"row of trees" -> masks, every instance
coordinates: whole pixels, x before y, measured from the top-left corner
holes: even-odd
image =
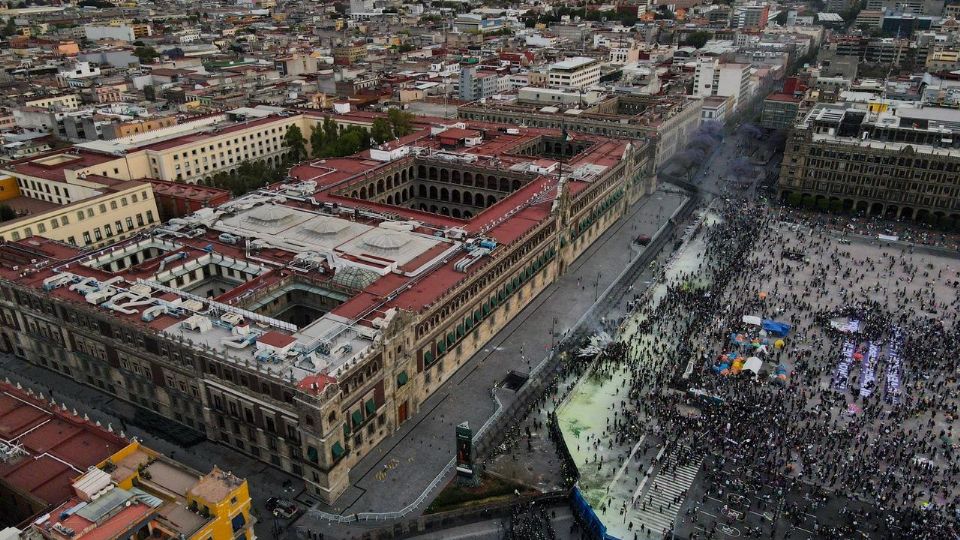
[[[272,168],[263,161],[247,161],[240,164],[235,174],[223,172],[201,180],[201,184],[228,190],[235,196],[239,196],[283,179],[285,175],[286,161],[277,168]]]
[[[347,156],[369,148],[372,142],[379,144],[408,135],[413,132],[412,115],[397,109],[390,109],[386,118],[376,118],[369,130],[361,126],[348,126],[342,129],[329,117],[325,117],[322,123],[312,130],[309,140],[311,155],[318,158]],[[294,126],[285,134],[285,146],[290,149],[290,160],[294,162],[301,161],[307,157],[306,147],[307,141],[298,127]]]
[[[315,127],[310,134],[310,155],[317,158],[340,157],[351,155],[370,148],[372,140],[379,144],[408,134],[413,131],[411,114],[395,109],[390,109],[386,118],[377,118],[369,130],[361,126],[348,126],[341,129],[333,119],[325,117],[322,123]],[[242,162],[234,174],[223,172],[203,180],[202,184],[229,190],[238,196],[283,179],[286,171],[291,165],[301,162],[308,157],[307,148],[307,141],[301,129],[297,126],[291,126],[284,135],[284,146],[287,150],[280,164],[274,169],[264,161]]]

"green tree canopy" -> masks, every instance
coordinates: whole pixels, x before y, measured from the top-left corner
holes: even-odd
[[[372,138],[377,144],[381,144],[393,138],[393,128],[390,122],[384,118],[376,118],[372,125],[370,134]]]
[[[689,33],[683,43],[683,45],[694,47],[698,49],[702,47],[712,38],[712,34],[710,32],[700,31]]]
[[[412,123],[413,115],[396,108],[392,108],[388,110],[387,119],[392,127],[394,137],[402,137],[409,134],[413,131]]]
[[[7,19],[5,24],[1,30],[0,28],[0,34],[4,37],[14,36],[17,32],[17,28],[14,21],[14,19],[12,16]]]
[[[236,196],[242,195],[283,179],[285,175],[284,171],[286,167],[282,165],[276,169],[272,169],[262,161],[251,162],[247,161],[240,163],[235,174],[224,172],[219,173],[207,179],[204,184],[229,190]]]
[[[152,47],[147,46],[145,47],[136,47],[133,52],[134,55],[137,56],[141,63],[152,63],[155,59],[159,57],[159,53]]]
[[[8,221],[16,218],[17,216],[16,211],[7,204],[0,204],[0,222]]]
[[[297,125],[292,125],[286,132],[284,136],[284,146],[289,149],[289,160],[292,162],[299,162],[306,158],[307,153],[305,145],[306,143],[301,130]]]

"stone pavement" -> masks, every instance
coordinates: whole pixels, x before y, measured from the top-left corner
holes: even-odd
[[[509,519],[494,519],[441,530],[411,537],[420,540],[499,540],[508,538],[510,527]],[[572,512],[568,506],[552,507],[550,523],[555,533],[551,536],[557,540],[569,540],[580,539],[579,531],[575,531],[573,526],[575,522]]]
[[[208,472],[215,465],[248,480],[255,516],[258,520],[254,530],[259,538],[271,538],[274,519],[264,507],[266,498],[273,496],[292,498],[303,489],[303,481],[218,443],[206,441],[187,448],[158,437],[130,423],[135,411],[134,406],[89,387],[83,386],[62,375],[28,363],[7,354],[0,354],[0,377],[8,377],[13,384],[18,382],[25,388],[32,388],[81,413],[86,413],[92,421],[100,421],[104,429],[111,423],[116,433],[124,429],[127,438],[136,437],[147,446],[187,465],[202,473]],[[290,481],[288,488],[284,488],[284,481]],[[284,527],[288,523],[277,523]]]
[[[494,412],[495,406],[489,390],[512,370],[527,372],[546,357],[552,341],[552,332],[562,334],[573,326],[637,253],[633,240],[639,234],[652,235],[686,199],[673,189],[661,190],[640,201],[570,266],[567,273],[538,296],[512,321],[423,404],[417,417],[382,442],[351,471],[351,486],[332,508],[317,507],[332,513],[384,512],[397,511],[416,499],[453,457],[455,425],[467,420],[476,431]],[[328,537],[358,535],[365,527],[332,526],[318,518],[306,514],[297,526],[321,531]],[[514,396],[513,392],[501,388],[497,394],[504,407],[508,407]]]

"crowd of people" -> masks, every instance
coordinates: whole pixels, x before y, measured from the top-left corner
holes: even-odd
[[[622,381],[629,397],[613,407],[601,433],[579,443],[595,453],[589,466],[617,468],[628,459],[628,451],[644,434],[654,434],[669,447],[682,448],[679,460],[714,455],[751,470],[756,483],[791,490],[816,490],[869,504],[872,509],[813,522],[818,534],[881,533],[910,538],[956,538],[960,487],[953,426],[958,415],[956,354],[960,343],[956,322],[960,277],[947,260],[893,245],[842,242],[831,232],[807,226],[786,226],[773,210],[735,199],[721,206],[719,221],[704,229],[705,250],[695,269],[671,277],[665,294],[653,301],[649,293],[630,302],[637,309],[622,322],[620,338],[595,360],[590,376]],[[737,347],[728,336],[742,333],[772,343],[759,328],[743,322],[743,314],[787,321],[793,326],[782,347],[764,347],[764,371],[721,376],[714,368],[714,359]],[[804,513],[788,504],[780,513],[786,520]],[[637,538],[657,537],[665,531],[641,530],[638,523]],[[615,459],[604,460],[602,449],[619,449]],[[641,470],[630,470],[639,486],[644,476]],[[702,535],[715,537],[709,528]]]

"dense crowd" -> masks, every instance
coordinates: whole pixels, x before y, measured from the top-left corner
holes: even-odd
[[[720,222],[706,230],[706,251],[696,270],[672,279],[665,295],[656,303],[637,297],[636,325],[623,327],[622,341],[609,347],[595,365],[593,376],[611,377],[628,370],[629,398],[613,411],[604,434],[581,443],[595,447],[597,467],[605,467],[600,448],[629,447],[645,433],[653,432],[694,457],[708,453],[737,461],[755,474],[755,482],[793,489],[820,489],[869,503],[874,511],[838,520],[844,524],[816,524],[818,532],[839,534],[886,529],[906,538],[955,538],[960,467],[956,461],[953,425],[958,414],[956,354],[960,341],[956,326],[958,278],[954,270],[927,265],[925,255],[890,247],[857,254],[825,232],[807,228],[785,235],[769,212],[741,200],[726,204]],[[790,375],[778,378],[746,371],[740,375],[722,376],[713,369],[715,357],[730,350],[729,333],[759,333],[741,319],[746,314],[789,320],[793,325],[784,348],[769,347],[763,360]],[[838,368],[844,350],[851,352],[845,369]],[[694,387],[703,391],[696,393],[672,391]],[[689,359],[697,360],[692,370],[687,370]],[[785,516],[800,509],[786,507]],[[640,531],[639,537],[650,537],[650,531]]]

